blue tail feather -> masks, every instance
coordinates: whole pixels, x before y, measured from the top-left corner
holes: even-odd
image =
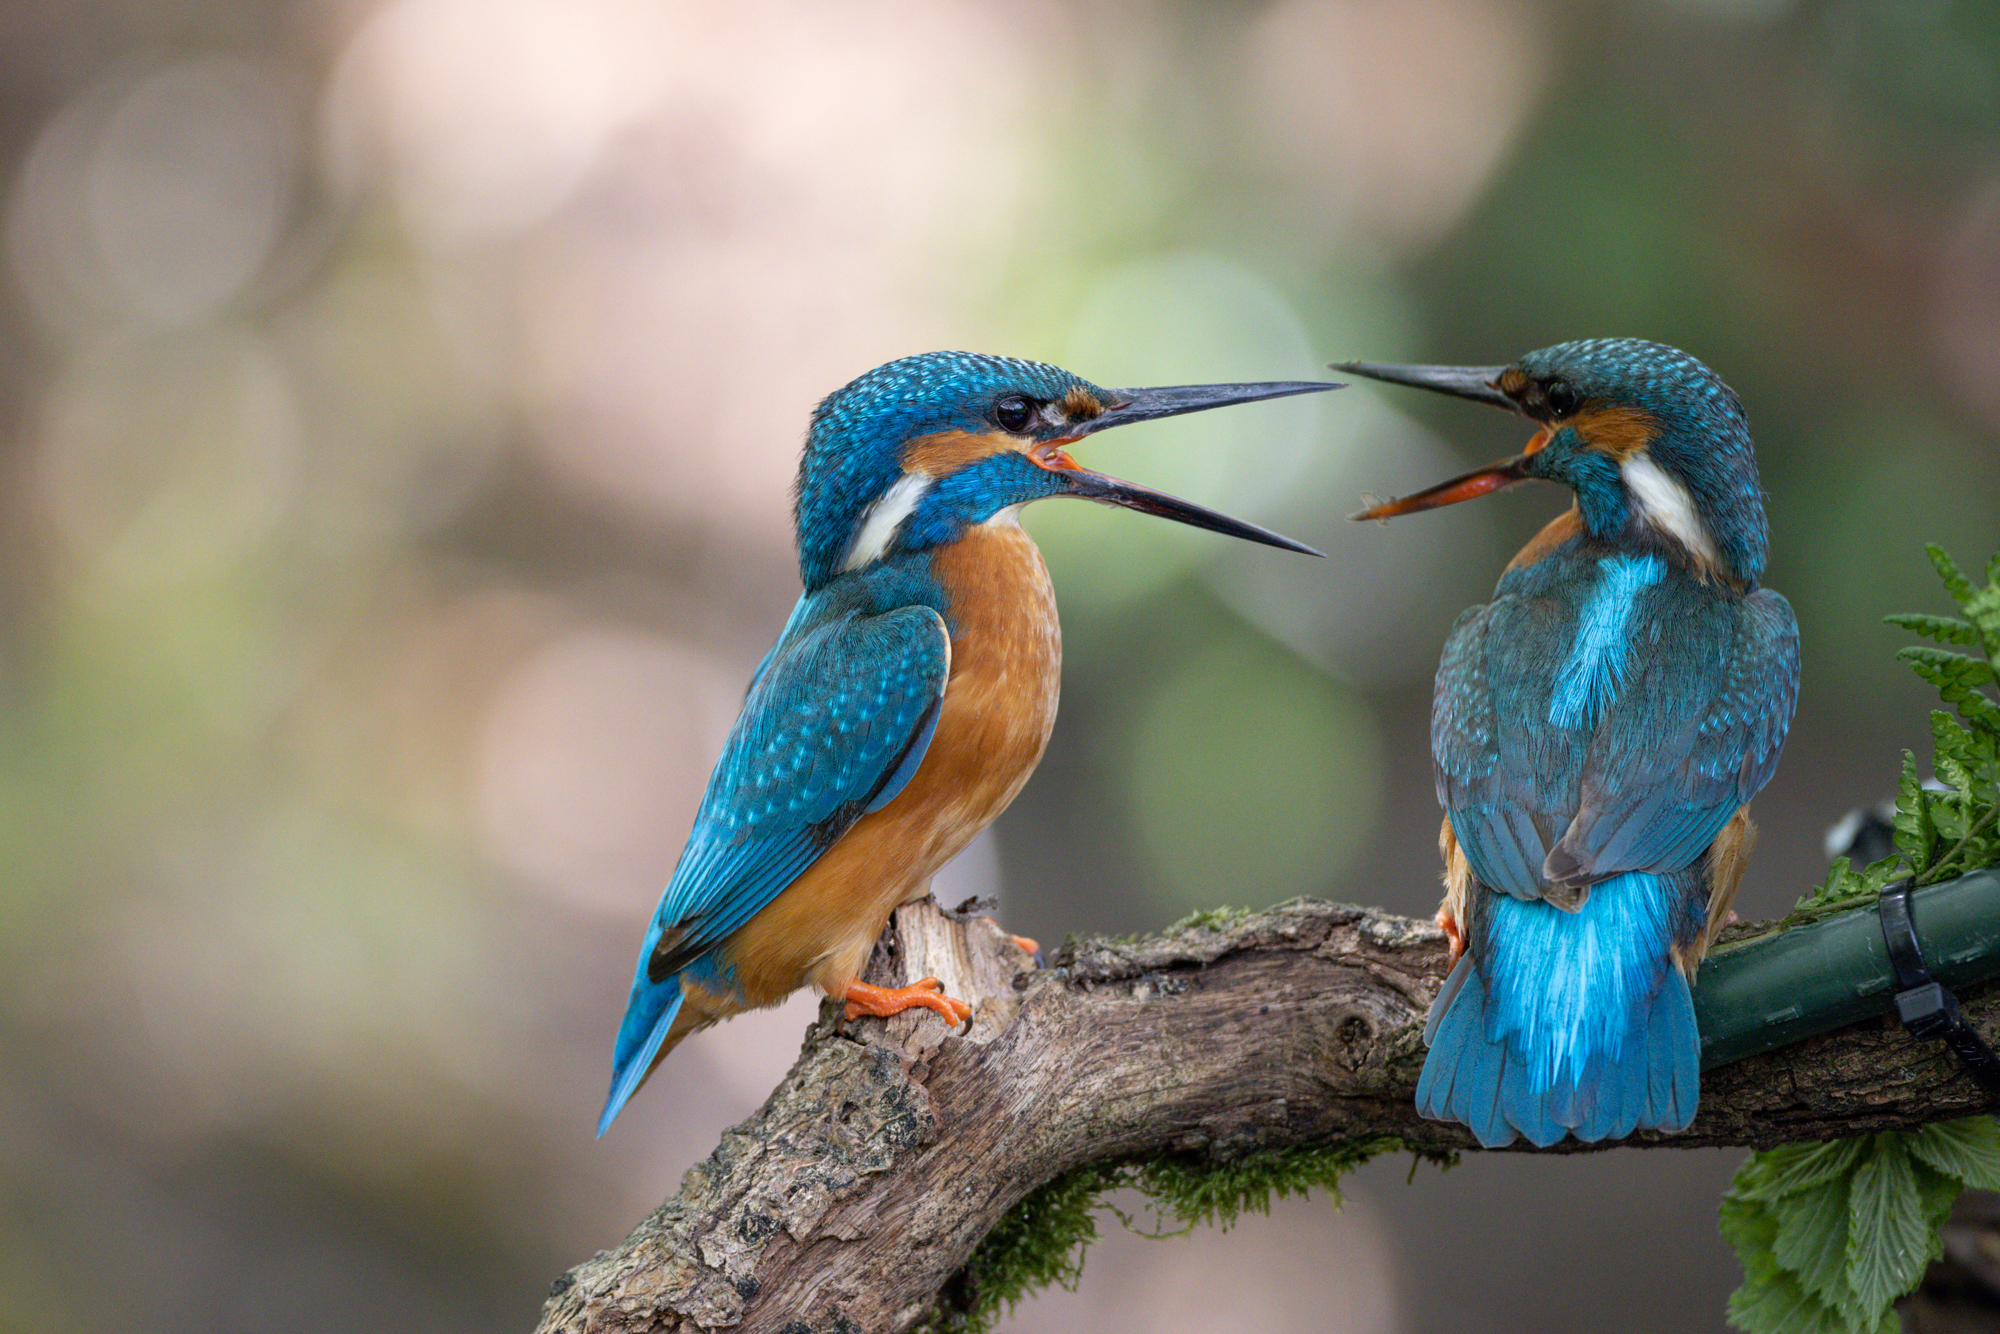
[[[610,1088],[595,1134],[602,1136],[647,1075],[686,998],[678,972],[659,983],[652,983],[645,975],[645,958],[642,954],[639,975],[616,1043]]]
[[[1500,1147],[1520,1136],[1544,1147],[1571,1135],[1585,1142],[1622,1137],[1643,1126],[1676,1132],[1691,1122],[1698,1101],[1700,1044],[1688,984],[1671,960],[1670,947],[1686,931],[1697,885],[1693,876],[1632,873],[1600,883],[1578,913],[1497,894],[1481,894],[1474,949],[1458,961],[1433,1007],[1425,1034],[1430,1048],[1418,1086],[1417,1107],[1426,1118],[1462,1121],[1486,1147]]]

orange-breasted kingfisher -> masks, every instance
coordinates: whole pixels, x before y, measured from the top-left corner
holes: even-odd
[[[1046,363],[942,351],[887,363],[827,396],[813,412],[797,480],[795,518],[803,596],[755,675],[698,810],[690,838],[643,939],[598,1130],[600,1136],[661,1058],[685,1036],[733,1013],[773,1004],[808,983],[847,1003],[848,1018],[929,1007],[955,1026],[971,1014],[933,979],[890,990],[858,980],[872,946],[897,906],[925,895],[932,875],[1007,807],[1039,761],[1055,721],[1061,640],[1052,587],[1040,553],[1016,521],[1022,505],[1056,495],[1088,499],[1299,552],[1311,549],[1249,523],[1080,467],[1064,446],[1117,425],[1339,387],[1318,381],[1106,390]]]
[[[1499,405],[1539,426],[1520,455],[1354,516],[1372,520],[1450,505],[1538,477],[1570,487],[1576,501],[1512,558],[1488,603],[1463,612],[1451,630],[1435,681],[1431,735],[1447,893],[1438,917],[1451,939],[1454,964],[1430,1012],[1416,1105],[1426,1118],[1464,1122],[1484,1146],[1625,1137],[1635,1129],[1684,1130],[1698,1107],[1700,1046],[1690,989],[1697,965],[1726,918],[1755,836],[1746,805],[1771,777],[1795,709],[1800,649],[1793,610],[1779,593],[1762,587],[1768,531],[1746,414],[1735,393],[1693,356],[1653,342],[1614,339],[1561,343],[1501,368],[1343,364],[1336,369]]]

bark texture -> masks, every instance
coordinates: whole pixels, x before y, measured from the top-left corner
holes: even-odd
[[[543,1334],[729,1330],[808,1334],[911,1330],[992,1226],[1030,1190],[1080,1165],[1173,1153],[1224,1162],[1258,1151],[1387,1135],[1438,1152],[1477,1148],[1464,1128],[1421,1120],[1413,1109],[1424,1016],[1444,973],[1444,938],[1431,924],[1347,905],[1301,900],[1261,913],[1134,941],[1076,940],[1037,970],[989,920],[948,915],[929,901],[901,908],[871,963],[869,980],[893,984],[932,974],[976,1008],[969,1030],[954,1035],[929,1011],[846,1024],[826,1005],[796,1065],[760,1111],[736,1128],[626,1240],[558,1279],[538,1330]],[[1689,1131],[1672,1137],[1643,1132],[1620,1144],[1656,1147],[1757,1146],[1915,1126],[1982,1110],[1983,1097],[1940,1044],[1914,1042],[1890,1021],[1874,1021],[1704,1073],[1701,1111]],[[2000,1002],[1989,992],[1966,1002],[1967,1015],[1989,1036],[2000,1022]],[[1548,1152],[1588,1151],[1570,1141]]]

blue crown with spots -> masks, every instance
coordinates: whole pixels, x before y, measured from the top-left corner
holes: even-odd
[[[939,351],[899,359],[875,368],[828,395],[813,411],[796,486],[795,515],[802,577],[809,589],[832,577],[862,515],[901,476],[904,445],[917,438],[946,431],[986,432],[995,429],[985,414],[998,397],[1017,392],[1042,401],[1058,400],[1078,386],[1102,398],[1103,391],[1060,367],[1026,360],[954,351]]]
[[[1767,557],[1767,523],[1746,413],[1736,393],[1701,361],[1673,347],[1638,339],[1593,339],[1560,344],[1525,355],[1518,365],[1533,377],[1561,376],[1584,398],[1637,407],[1658,421],[1661,432],[1647,448],[1649,457],[1688,488],[1729,569],[1753,587],[1760,580]]]

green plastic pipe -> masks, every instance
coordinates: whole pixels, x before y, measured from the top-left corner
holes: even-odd
[[[1892,1011],[1895,979],[1875,904],[1870,903],[1797,928],[1716,951],[1700,967],[1693,996],[1703,1046],[1703,1067],[1717,1066]],[[1911,914],[1932,977],[1953,990],[2000,975],[2000,868],[1990,868],[1912,891]]]

